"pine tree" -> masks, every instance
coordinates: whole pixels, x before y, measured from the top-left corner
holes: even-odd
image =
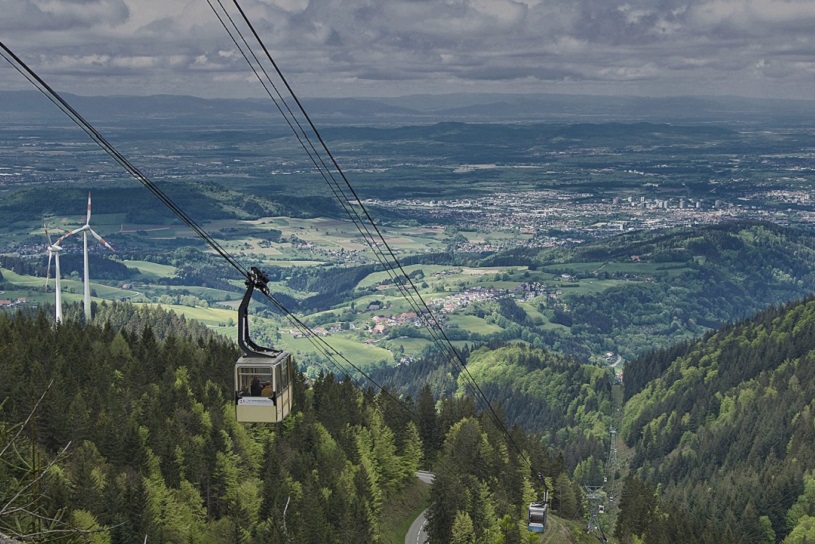
[[[553,504],[557,504],[557,511],[559,516],[569,519],[576,519],[578,516],[578,499],[574,492],[572,484],[565,473],[560,473],[556,479],[553,496]]]
[[[472,520],[468,513],[460,511],[456,513],[453,523],[451,533],[450,544],[476,544],[476,538]]]
[[[401,478],[401,485],[404,485],[415,478],[416,473],[421,465],[423,446],[418,429],[413,422],[409,422],[406,427],[400,466]]]
[[[426,467],[431,467],[440,443],[439,435],[440,437],[438,418],[436,411],[435,400],[431,392],[429,385],[425,384],[420,393],[417,400],[418,429],[423,449],[423,457]]]

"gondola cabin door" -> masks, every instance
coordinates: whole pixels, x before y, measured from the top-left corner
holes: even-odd
[[[268,355],[254,354],[240,357],[235,365],[235,381],[236,417],[238,422],[252,422],[275,423],[282,421],[290,412],[291,404],[291,379],[292,365],[290,353],[283,351]]]

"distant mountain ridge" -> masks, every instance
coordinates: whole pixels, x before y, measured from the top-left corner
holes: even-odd
[[[456,93],[445,95],[413,95],[398,97],[345,98],[306,98],[302,100],[307,113],[324,123],[342,123],[377,124],[398,122],[403,123],[429,123],[448,120],[479,122],[511,122],[540,121],[579,122],[634,121],[707,123],[724,122],[739,124],[771,123],[794,126],[811,123],[815,116],[815,101],[743,98],[730,96],[677,97],[594,96],[589,95]],[[112,121],[136,117],[143,119],[185,119],[191,122],[211,120],[238,121],[246,123],[269,122],[282,123],[282,117],[269,99],[211,99],[174,95],[85,97],[63,93],[66,100],[91,119]],[[61,114],[36,91],[1,91],[0,96],[0,120],[50,119]]]

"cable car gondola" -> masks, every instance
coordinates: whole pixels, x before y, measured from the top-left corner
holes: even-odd
[[[265,293],[267,289],[268,276],[253,266],[246,282],[247,290],[238,309],[238,343],[243,355],[236,361],[234,374],[235,388],[236,417],[239,422],[277,423],[287,417],[291,408],[292,360],[290,353],[260,346],[253,342],[249,336],[248,317],[248,307],[256,287]]]
[[[548,509],[548,505],[544,502],[539,503],[530,503],[528,511],[528,530],[532,532],[541,533],[545,531]]]

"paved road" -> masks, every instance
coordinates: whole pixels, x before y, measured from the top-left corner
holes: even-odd
[[[425,544],[427,540],[427,535],[424,529],[426,522],[426,518],[425,517],[426,511],[424,511],[415,519],[407,533],[405,539],[405,544]],[[423,482],[430,484],[432,484],[434,479],[434,474],[429,472],[420,471],[415,475]]]
[[[405,544],[425,544],[427,539],[427,535],[424,530],[426,519],[425,517],[426,511],[424,511],[415,519],[407,533],[405,539]]]

